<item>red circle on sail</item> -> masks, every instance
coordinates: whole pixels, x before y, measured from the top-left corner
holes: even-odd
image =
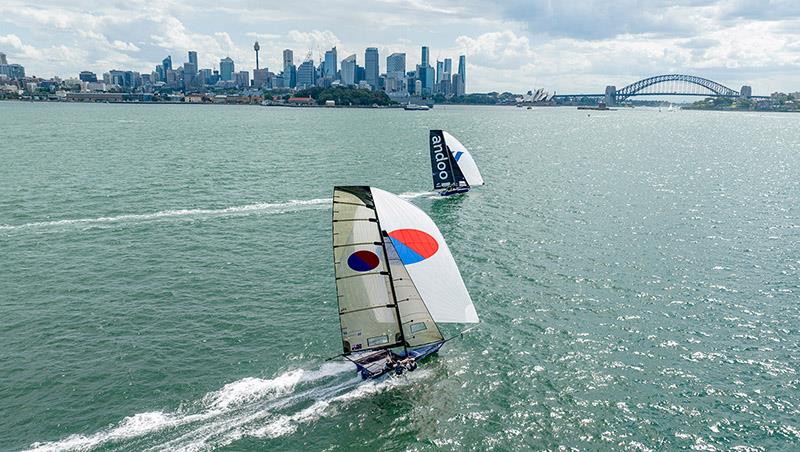
[[[354,270],[360,272],[364,272],[372,270],[379,266],[380,260],[376,254],[367,250],[361,250],[353,253],[349,256],[347,262],[349,267]]]
[[[390,232],[389,234],[404,264],[409,265],[429,258],[435,254],[439,249],[439,244],[431,235],[423,231],[415,229],[400,229]]]

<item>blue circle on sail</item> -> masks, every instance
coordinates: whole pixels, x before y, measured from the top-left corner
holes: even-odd
[[[380,260],[376,254],[367,250],[361,250],[353,253],[349,256],[347,262],[349,267],[355,271],[362,272],[366,272],[374,269],[379,266]]]

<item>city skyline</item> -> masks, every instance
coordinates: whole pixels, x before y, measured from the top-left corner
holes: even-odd
[[[45,1],[33,6],[19,0],[10,0],[0,5],[0,48],[12,62],[24,65],[29,74],[44,77],[69,75],[87,69],[100,72],[115,68],[146,71],[168,54],[182,54],[191,49],[200,53],[199,67],[212,67],[212,63],[228,55],[252,73],[255,64],[252,46],[257,39],[261,45],[261,66],[274,71],[283,68],[282,49],[292,48],[297,66],[310,48],[316,62],[326,49],[337,47],[340,56],[356,54],[363,58],[364,48],[376,47],[381,55],[406,52],[409,68],[419,63],[418,44],[429,44],[431,61],[466,54],[472,91],[521,91],[538,85],[561,91],[597,90],[606,84],[622,85],[648,75],[677,72],[701,75],[735,86],[748,82],[763,92],[795,90],[800,63],[799,5],[791,1],[699,0],[680,2],[655,1],[643,8],[632,0],[609,4],[591,0],[555,4],[543,1],[501,3],[492,1],[375,2],[358,6],[312,2],[303,5],[252,7],[246,2],[233,2],[223,6],[201,0],[190,9],[171,3],[147,6],[147,15],[137,2],[100,5],[77,0],[68,4]]]

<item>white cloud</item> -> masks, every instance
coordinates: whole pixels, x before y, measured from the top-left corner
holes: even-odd
[[[217,67],[219,59],[229,55],[235,60],[237,69],[251,70],[254,65],[253,40],[260,40],[262,64],[280,68],[282,49],[292,48],[299,63],[310,50],[315,61],[332,45],[338,48],[340,59],[354,53],[362,63],[365,46],[379,47],[383,65],[386,54],[406,51],[409,70],[419,61],[420,45],[429,45],[432,59],[457,58],[461,52],[468,54],[469,91],[509,90],[524,91],[538,85],[560,90],[602,90],[606,84],[622,84],[667,71],[696,73],[734,86],[752,82],[757,93],[800,88],[791,73],[800,69],[800,4],[794,0],[652,0],[643,8],[641,0],[602,1],[598,0],[397,0],[284,3],[255,4],[249,0],[195,0],[191,3],[176,0],[107,2],[41,0],[35,6],[24,0],[6,0],[0,4],[0,49],[13,61],[25,65],[29,74],[70,76],[86,69],[103,72],[113,68],[149,71],[168,54],[180,65],[190,49],[198,52],[201,67]]]

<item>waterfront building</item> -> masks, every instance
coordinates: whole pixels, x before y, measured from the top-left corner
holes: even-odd
[[[229,57],[220,60],[219,66],[220,78],[223,81],[230,81],[234,80],[234,61]]]
[[[455,96],[462,96],[465,94],[464,89],[464,85],[461,79],[461,75],[457,73],[453,75],[452,80],[452,91]]]
[[[466,93],[466,66],[465,55],[459,55],[459,64],[458,71],[460,88],[459,88],[462,94]],[[455,85],[455,82],[452,83]]]
[[[83,81],[84,82],[97,82],[97,78],[96,74],[90,71],[81,71],[79,75],[79,80]]]
[[[406,53],[394,53],[387,57],[387,64],[386,71],[387,77],[401,78],[405,78],[406,66]]]
[[[342,60],[341,67],[341,78],[342,84],[348,86],[355,85],[356,81],[356,55],[354,54]]]
[[[361,66],[357,65],[356,64],[355,73],[355,83],[357,84],[360,82],[365,80],[366,74],[365,68]]]
[[[235,83],[236,81],[236,86],[240,88],[246,88],[250,86],[249,72],[247,71],[241,71],[236,74]]]
[[[334,46],[331,50],[325,52],[324,61],[324,71],[322,76],[328,78],[332,81],[337,79],[338,66],[338,61],[337,50]]]
[[[379,89],[379,76],[380,72],[379,67],[379,56],[378,49],[374,47],[368,47],[365,52],[365,81],[374,89]]]
[[[198,62],[197,53],[196,51],[188,51],[188,57],[189,63],[193,64],[195,68],[199,68]]]
[[[299,89],[309,88],[310,87],[315,86],[316,80],[316,69],[312,60],[307,60],[299,66],[297,70],[297,74],[296,87]]]
[[[268,68],[264,68],[262,69],[255,69],[253,72],[253,87],[261,89],[262,88],[266,88],[268,85],[271,73],[268,70]]]
[[[0,75],[4,75],[13,80],[19,80],[25,78],[25,70],[23,66],[18,64],[0,64]]]
[[[284,49],[283,52],[283,70],[285,73],[290,66],[294,66],[293,59],[293,51],[290,49]]]
[[[741,87],[740,93],[740,97],[746,99],[750,99],[752,96],[752,90],[751,86],[750,86],[745,85]]]
[[[190,62],[185,62],[183,68],[183,73],[184,91],[188,91],[197,88],[197,65]]]

